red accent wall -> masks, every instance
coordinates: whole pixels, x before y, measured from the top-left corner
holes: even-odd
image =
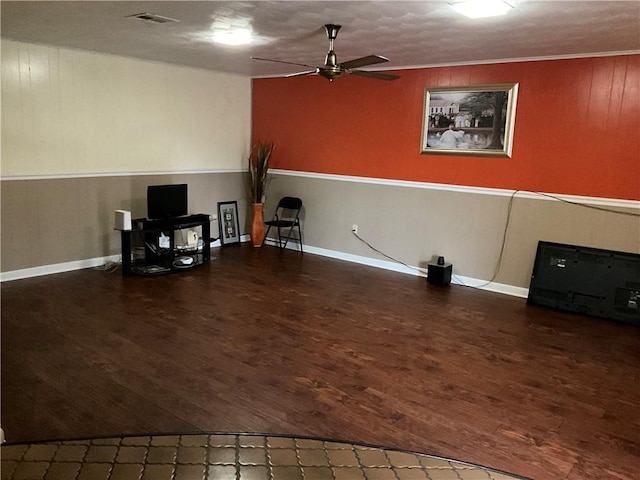
[[[252,140],[271,139],[276,145],[273,160],[275,168],[312,172],[472,186],[527,190],[622,199],[640,200],[640,55],[404,70],[396,71],[402,78],[391,83],[352,75],[330,82],[318,76],[253,80]],[[424,90],[429,87],[478,85],[519,82],[512,158],[420,154]]]

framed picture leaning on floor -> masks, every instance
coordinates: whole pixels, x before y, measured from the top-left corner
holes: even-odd
[[[240,236],[237,201],[229,201],[225,202],[218,202],[217,206],[218,214],[218,221],[220,240],[222,246],[240,243]]]

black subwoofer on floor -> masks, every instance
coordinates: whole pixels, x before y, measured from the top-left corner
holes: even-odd
[[[439,264],[429,263],[427,270],[427,281],[432,284],[443,286],[449,285],[451,283],[452,273],[452,264],[448,263]]]

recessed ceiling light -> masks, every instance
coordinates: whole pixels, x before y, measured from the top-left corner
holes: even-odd
[[[251,43],[253,38],[252,30],[247,28],[237,28],[229,30],[214,32],[212,38],[214,42],[232,46],[245,45]]]
[[[451,6],[460,13],[470,18],[480,18],[503,15],[513,8],[512,4],[504,0],[467,0],[459,2],[451,3]]]

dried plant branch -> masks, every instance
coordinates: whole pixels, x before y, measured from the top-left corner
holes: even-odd
[[[273,142],[258,142],[253,148],[248,160],[249,181],[249,185],[251,193],[252,203],[261,203],[265,192],[269,167],[269,163],[274,147]]]

